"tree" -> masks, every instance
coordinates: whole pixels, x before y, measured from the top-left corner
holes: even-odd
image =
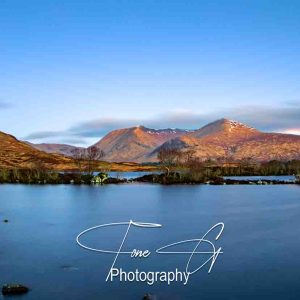
[[[79,172],[82,173],[83,164],[85,159],[85,153],[86,149],[82,148],[75,148],[72,152],[72,156]]]
[[[195,150],[186,150],[188,151],[181,152],[180,158],[181,162],[181,164],[184,166],[182,167],[187,167],[191,164],[190,163],[194,161],[195,157]]]
[[[211,172],[210,167],[209,168],[210,160],[208,163],[204,161],[203,162],[200,158],[192,156],[188,162],[186,166],[187,166],[187,171],[188,169],[187,175],[190,181],[203,182],[205,178],[206,175]]]
[[[250,157],[243,157],[239,162],[239,171],[240,175],[251,174],[253,174],[255,165],[255,161]]]
[[[105,154],[104,151],[94,146],[85,149],[85,159],[87,163],[87,170],[88,174],[92,175],[97,168],[98,163],[97,162],[103,158]]]
[[[180,161],[181,153],[179,150],[175,149],[165,148],[161,148],[158,153],[157,159],[158,158],[160,164],[165,168],[167,172],[167,176],[169,176],[170,172],[172,167],[176,166],[179,162]]]
[[[97,168],[98,164],[98,161],[102,159],[105,156],[104,151],[94,146],[91,147],[85,149],[83,148],[76,148],[72,153],[73,158],[78,169],[81,174],[84,171],[88,173],[90,175],[92,175]]]

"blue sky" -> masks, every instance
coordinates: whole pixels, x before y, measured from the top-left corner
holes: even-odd
[[[165,1],[112,1],[92,0],[70,1],[1,0],[0,5],[0,130],[34,142],[62,142],[81,145],[91,144],[110,130],[139,124],[159,128],[167,127],[198,128],[210,121],[224,117],[238,120],[263,130],[300,133],[300,1],[266,1],[262,0],[220,1]]]

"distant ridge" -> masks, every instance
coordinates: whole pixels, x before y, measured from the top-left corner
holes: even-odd
[[[70,164],[71,160],[68,158],[61,155],[55,154],[50,154],[36,149],[24,142],[20,141],[13,136],[0,131],[0,168],[38,168],[40,167],[52,169],[54,168],[59,169],[63,169],[64,164]]]
[[[78,147],[70,145],[64,144],[57,144],[45,143],[37,144],[26,142],[28,144],[36,149],[43,151],[47,153],[54,153],[61,154],[63,155],[72,157],[74,155],[74,151],[77,149],[85,149],[82,147]]]
[[[183,151],[193,151],[194,156],[202,160],[211,159],[215,159],[240,160],[246,158],[250,158],[256,161],[262,161],[279,160],[283,161],[296,159],[300,159],[300,135],[272,133],[266,133],[258,130],[252,127],[237,121],[222,118],[195,130],[171,129],[173,128],[161,129],[152,129],[141,125],[133,127],[115,130],[108,133],[100,141],[93,145],[103,150],[105,154],[104,159],[109,162],[157,162],[157,154],[160,149],[167,148],[181,149]],[[47,152],[63,154],[69,156],[77,147],[68,145],[52,144],[30,144],[34,147]]]

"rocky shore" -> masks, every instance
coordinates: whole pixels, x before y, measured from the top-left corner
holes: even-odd
[[[178,173],[173,173],[168,176],[164,174],[151,174],[136,178],[131,181],[136,182],[147,183],[170,184],[199,184],[222,185],[258,185],[293,184],[299,184],[300,182],[296,180],[292,181],[288,181],[275,179],[272,180],[268,179],[255,179],[257,180],[249,179],[226,179],[222,177],[217,177],[209,179],[204,177],[204,180],[195,180],[191,178],[187,177],[183,177]]]
[[[160,173],[153,173],[138,177],[129,179],[120,177],[111,177],[107,174],[109,173],[101,172],[96,175],[78,173],[58,173],[48,172],[46,173],[36,174],[28,173],[13,173],[1,180],[0,183],[25,184],[63,184],[86,185],[120,184],[131,183],[147,183],[168,185],[177,184],[199,184],[222,185],[261,185],[284,184],[299,184],[300,182],[299,176],[294,178],[296,179],[288,181],[275,176],[273,180],[268,178],[264,179],[262,175],[261,179],[248,179],[241,176],[237,178],[228,178],[220,176],[209,176],[202,173],[192,173],[194,174],[180,172]]]
[[[19,295],[27,293],[29,290],[29,288],[23,285],[19,284],[7,284],[2,287],[2,294],[5,295]]]

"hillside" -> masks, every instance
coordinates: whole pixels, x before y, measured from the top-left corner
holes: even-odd
[[[57,154],[49,154],[42,151],[36,149],[24,142],[17,140],[14,136],[1,132],[0,133],[0,168],[28,168],[37,166],[51,169],[55,168],[60,169],[64,169],[68,165],[71,169],[72,165],[72,161],[68,158]]]
[[[109,161],[119,162],[126,161],[124,162],[133,161],[138,162],[145,161],[145,156],[158,146],[169,140],[183,135],[187,133],[187,130],[171,129],[162,129],[160,130],[150,129],[143,126],[139,126],[130,128],[115,130],[111,132],[104,137],[97,143],[94,146],[98,147],[104,151],[105,155],[104,160]]]
[[[83,149],[85,148],[64,144],[59,144],[45,143],[37,144],[26,142],[28,144],[36,149],[43,151],[47,153],[54,153],[61,154],[63,155],[72,157],[74,155],[74,151],[77,149]]]
[[[244,158],[250,158],[256,161],[285,160],[300,159],[300,136],[296,135],[273,133],[265,133],[241,123],[225,119],[220,119],[184,136],[168,141],[148,155],[149,160],[155,160],[158,151],[162,148],[169,148],[182,149],[186,151],[190,150],[194,152],[194,156],[204,160],[207,159],[219,159],[240,160]]]

